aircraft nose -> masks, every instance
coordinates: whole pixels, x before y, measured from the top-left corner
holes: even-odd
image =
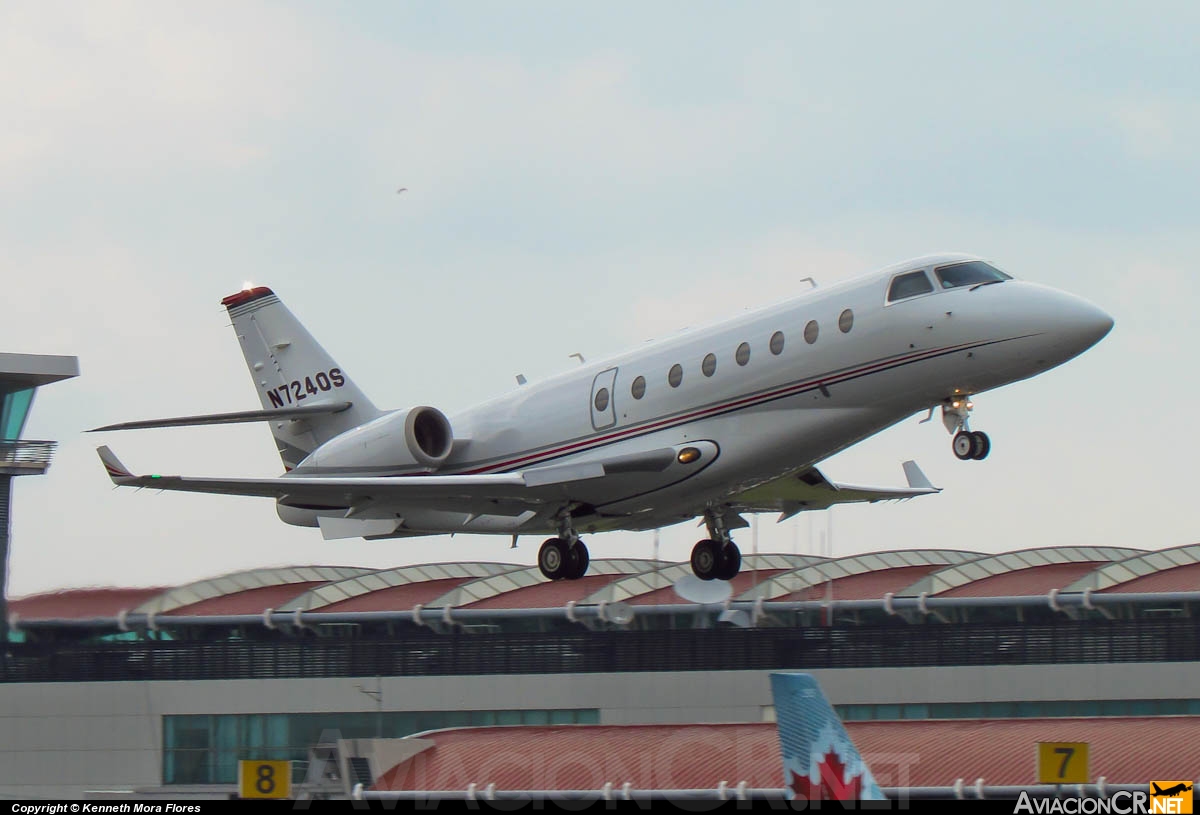
[[[1078,355],[1095,345],[1108,334],[1114,325],[1114,320],[1110,315],[1092,303],[1082,298],[1058,291],[1051,308],[1052,323],[1054,327],[1052,334],[1068,358]]]
[[[1069,315],[1066,319],[1068,330],[1073,334],[1080,346],[1080,351],[1090,348],[1106,336],[1114,326],[1114,320],[1110,315],[1095,305],[1078,297],[1078,302],[1074,304]]]

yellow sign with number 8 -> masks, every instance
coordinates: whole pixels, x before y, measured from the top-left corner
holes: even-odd
[[[285,799],[290,797],[291,789],[291,762],[275,760],[241,760],[239,762],[238,785],[240,798],[264,798]]]

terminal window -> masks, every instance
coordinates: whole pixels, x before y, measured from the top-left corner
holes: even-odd
[[[292,760],[296,782],[303,779],[309,748],[336,732],[340,738],[397,738],[425,731],[451,727],[509,725],[595,724],[600,721],[597,709],[556,709],[552,710],[500,710],[349,713],[170,715],[163,717],[163,784],[235,784],[238,762],[243,759]]]

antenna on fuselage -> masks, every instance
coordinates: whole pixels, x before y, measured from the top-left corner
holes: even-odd
[[[585,364],[586,361],[584,357],[581,353],[576,352],[568,355],[569,358],[577,358],[581,364]]]
[[[808,277],[801,278],[798,282],[805,282],[809,283],[812,289],[816,289],[818,286],[818,284],[812,276]]]

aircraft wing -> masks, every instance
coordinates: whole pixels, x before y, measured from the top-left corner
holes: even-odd
[[[935,488],[913,460],[902,463],[908,483],[908,488],[869,487],[835,483],[829,480],[815,467],[794,475],[787,476],[752,488],[736,495],[729,505],[736,512],[781,512],[781,521],[802,511],[827,509],[834,504],[906,499],[941,492],[940,488]]]
[[[380,477],[284,476],[272,478],[220,478],[167,475],[136,475],[129,471],[106,445],[97,450],[112,481],[116,485],[178,491],[276,498],[288,504],[353,509],[374,501],[383,504],[406,503],[458,511],[516,515],[539,506],[572,500],[582,483],[617,473],[662,472],[675,462],[675,450],[666,448],[599,461],[543,466],[515,472],[469,475],[428,475]]]

